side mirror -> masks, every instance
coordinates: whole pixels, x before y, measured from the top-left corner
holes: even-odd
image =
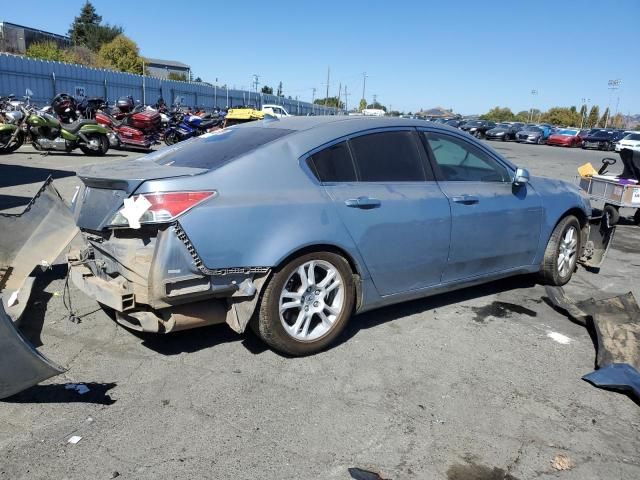
[[[524,185],[528,183],[530,178],[529,172],[525,169],[521,168],[517,168],[514,176],[513,183],[516,186],[520,186]]]

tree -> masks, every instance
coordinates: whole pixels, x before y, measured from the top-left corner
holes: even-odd
[[[575,106],[569,108],[563,107],[554,107],[550,109],[542,115],[542,121],[555,125],[570,126],[580,126],[581,120]]]
[[[25,52],[28,57],[41,59],[45,60],[67,62],[69,61],[69,57],[66,51],[62,49],[53,41],[46,41],[42,42],[33,42]]]
[[[65,51],[69,62],[89,66],[97,66],[98,63],[97,54],[85,46],[79,45],[75,45]]]
[[[98,15],[93,5],[87,0],[82,8],[79,16],[75,17],[71,25],[68,33],[71,38],[74,45],[83,45],[96,52],[100,49],[103,44],[110,42],[123,32],[122,28],[118,26],[112,26],[108,24],[102,24],[102,17]]]
[[[169,80],[186,81],[187,81],[187,77],[184,73],[170,72],[169,72],[167,77]]]
[[[527,111],[519,111],[514,117],[514,121],[523,122],[527,122],[529,118],[529,112]]]
[[[590,110],[589,115],[588,115],[585,127],[588,128],[593,128],[597,125],[599,116],[599,107],[595,104]]]
[[[515,116],[512,111],[508,108],[503,108],[496,106],[489,111],[485,114],[480,116],[480,119],[485,120],[497,122],[509,121],[513,121]]]
[[[203,83],[203,81],[200,76],[196,77],[193,81],[193,82],[198,83]]]
[[[272,95],[273,93],[273,88],[266,85],[264,85],[261,90],[261,93],[266,94]]]
[[[366,98],[365,100],[364,98],[360,100],[358,110],[361,111],[365,109],[366,109],[367,105]]]
[[[321,98],[315,99],[313,103],[319,105],[325,105],[329,107],[337,108],[342,109],[344,108],[344,103],[340,101],[339,101],[337,97],[330,97],[326,98]]]
[[[282,81],[280,81],[277,88],[277,93],[275,94],[279,97],[283,97],[283,86]]]
[[[608,125],[609,117],[610,113],[609,111],[609,107],[607,107],[604,112],[598,123],[599,127],[606,128]]]
[[[98,52],[98,59],[101,66],[106,68],[110,68],[126,72],[138,74],[142,74],[143,70],[143,63],[142,59],[139,55],[139,50],[137,45],[134,41],[123,35],[119,35],[110,42],[103,45]],[[186,80],[186,76],[183,78]]]
[[[380,109],[385,111],[386,113],[387,109],[386,106],[384,106],[378,102],[377,101],[372,104],[366,106],[366,108],[371,109]]]

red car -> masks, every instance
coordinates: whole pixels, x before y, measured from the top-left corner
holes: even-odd
[[[583,141],[583,137],[588,134],[589,130],[584,130],[569,128],[565,129],[561,129],[548,137],[547,145],[563,146],[568,147],[580,147]]]

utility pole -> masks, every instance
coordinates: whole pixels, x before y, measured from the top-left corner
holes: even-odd
[[[529,122],[532,123],[534,118],[534,107],[532,106],[530,110],[530,117]],[[535,98],[538,94],[538,90],[536,89],[532,89],[531,92],[532,97],[534,97]],[[534,101],[531,102],[534,103]]]
[[[613,80],[609,80],[608,83],[608,89],[610,90],[609,97],[609,101],[607,109],[607,116],[605,120],[605,123],[604,128],[607,128],[609,119],[610,119],[610,108],[612,92],[617,90],[619,87],[621,83],[621,79],[615,79]],[[616,109],[617,111],[617,106]]]
[[[340,101],[342,94],[342,90],[341,81],[339,84],[339,90],[337,100],[337,109],[339,109]]]
[[[329,93],[330,74],[330,67],[328,67],[327,72],[326,92],[325,101],[325,108],[327,105]]]
[[[351,94],[349,94],[347,89],[347,85],[345,85],[345,91],[344,95],[345,99],[345,111],[348,112],[348,96]]]
[[[313,104],[315,99],[316,87],[313,87],[312,90],[312,101],[311,103]]]
[[[373,94],[373,100],[372,107],[375,108],[376,108],[377,96],[377,94]]]
[[[363,72],[363,82],[362,99],[366,98],[365,97],[365,95],[366,81],[367,76],[366,72]]]

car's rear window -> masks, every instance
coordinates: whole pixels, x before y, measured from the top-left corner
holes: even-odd
[[[254,127],[246,128],[235,128],[231,127],[202,135],[159,150],[146,156],[146,159],[161,165],[215,169],[259,147],[293,132],[293,130],[283,129]]]

